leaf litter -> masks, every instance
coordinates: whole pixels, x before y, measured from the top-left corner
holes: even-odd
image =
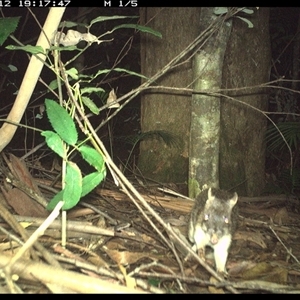
[[[29,237],[44,222],[45,216],[43,211],[32,216],[33,207],[37,202],[32,199],[37,195],[50,199],[51,181],[38,176],[34,178],[21,167],[17,158],[11,158],[13,167],[17,170],[12,176],[14,186],[10,188],[28,194],[30,190],[36,191],[28,196],[32,201],[31,205],[25,205],[13,199],[20,198],[12,194],[2,192],[0,199],[1,219],[0,267],[2,275],[0,292],[47,293],[69,292],[82,293],[120,292],[173,293],[255,293],[259,292],[288,293],[299,293],[300,270],[299,266],[300,246],[299,201],[294,197],[275,195],[253,198],[239,197],[239,217],[238,228],[234,236],[227,263],[228,278],[221,278],[209,272],[210,268],[214,269],[213,260],[209,251],[205,262],[207,269],[192,258],[185,262],[187,252],[152,216],[150,212],[145,212],[151,222],[156,225],[157,230],[150,224],[126,195],[107,180],[84,198],[77,207],[68,212],[68,242],[65,250],[60,245],[60,219],[55,219],[37,240],[47,252],[41,254],[36,247],[31,248],[29,254],[16,261],[8,273],[5,266],[25,244],[11,218],[19,223],[26,222],[23,228]],[[182,197],[179,193],[175,196],[163,191],[167,186],[153,184],[147,189],[132,179],[142,196],[180,238],[186,241],[189,213],[193,202]],[[21,174],[26,177],[21,180],[25,185],[17,184]],[[9,173],[1,163],[2,174]],[[161,235],[169,242],[167,246]],[[59,186],[52,186],[59,191]],[[17,279],[12,279],[15,273]],[[22,269],[26,265],[26,272]]]

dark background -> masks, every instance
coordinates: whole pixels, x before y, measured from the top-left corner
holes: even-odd
[[[111,35],[105,36],[104,40],[113,39],[99,45],[95,43],[84,53],[84,69],[78,71],[87,74],[92,74],[101,69],[119,67],[140,73],[140,59],[139,34],[130,29],[123,29],[115,32]],[[292,69],[295,57],[294,46],[295,39],[299,36],[299,20],[300,8],[296,7],[282,8],[274,8],[270,9],[270,34],[272,50],[272,68],[270,74],[270,80],[274,80],[279,78],[292,79]],[[138,146],[133,148],[132,138],[140,132],[140,99],[136,98],[123,108],[120,113],[107,124],[100,129],[98,133],[112,156],[116,163],[126,163],[130,151],[134,149],[129,165],[133,167],[138,157]],[[9,38],[4,45],[0,47],[0,63],[2,67],[11,64],[18,68],[18,72],[9,72],[3,68],[0,69],[1,86],[0,95],[0,117],[5,118],[10,110],[30,59],[24,51],[9,51],[4,48],[7,45],[16,43]],[[2,17],[10,17],[21,16],[20,22],[14,35],[24,44],[35,44],[40,32],[40,28],[30,12],[25,8],[5,8],[1,10]],[[139,8],[108,8],[99,7],[87,8],[86,12],[80,15],[79,8],[68,6],[62,19],[77,22],[86,19],[87,22],[99,16],[118,15],[139,16]],[[38,83],[22,121],[22,123],[42,129],[50,129],[47,118],[40,119],[36,118],[41,105],[47,97],[53,99],[52,95],[48,93],[44,85]],[[140,78],[117,73],[112,73],[105,76],[100,77],[94,82],[95,86],[101,87],[108,92],[114,88],[119,98],[140,84]],[[269,104],[269,110],[274,112],[299,113],[299,96],[287,90],[274,90],[270,91]],[[44,140],[39,134],[25,129],[20,128],[11,142],[5,150],[20,157]],[[285,154],[279,157],[268,150],[266,164],[266,173],[275,175],[275,181],[280,179],[281,174],[289,169],[288,163],[289,159],[287,152],[284,148],[280,151]],[[138,18],[131,18],[118,21],[110,21],[98,23],[92,27],[92,33],[96,36],[106,32],[118,24],[138,22]],[[299,117],[294,115],[274,114],[271,118],[276,122],[299,122]],[[42,26],[48,13],[48,8],[32,8],[31,11]],[[104,109],[98,116],[91,117],[92,124],[96,127],[112,112]],[[55,78],[52,72],[44,68],[41,76],[47,84]],[[94,96],[93,101],[100,107],[105,103],[105,99]],[[65,51],[62,55],[62,61],[66,61],[75,54]],[[300,188],[300,171],[299,173],[299,188],[295,182],[292,187],[284,183],[283,189]],[[284,88],[293,88],[290,82],[280,83]],[[292,153],[298,157],[298,139]],[[51,152],[45,147],[43,153],[48,157]],[[295,170],[300,169],[296,158]],[[277,192],[283,192],[281,187]],[[300,57],[299,53],[296,53],[296,57]]]

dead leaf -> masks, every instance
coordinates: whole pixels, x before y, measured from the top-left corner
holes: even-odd
[[[273,218],[274,223],[276,223],[280,225],[287,224],[289,222],[290,218],[287,210],[286,207],[283,207],[281,208],[277,211],[276,212]]]
[[[239,231],[234,234],[234,239],[248,241],[250,241],[260,246],[262,249],[266,249],[267,247],[266,243],[264,242],[264,238],[262,234],[259,232],[255,232],[255,233],[248,231]]]
[[[39,189],[33,178],[27,168],[24,162],[12,154],[10,154],[10,158],[9,167],[18,184],[20,184],[20,189],[12,186],[5,181],[1,189],[4,196],[9,205],[14,209],[17,214],[25,216],[40,217],[47,217],[49,214],[43,206],[37,202],[27,195],[27,191],[31,192],[37,196],[43,199],[42,194]],[[26,193],[22,191],[25,189]],[[22,186],[23,190],[20,190]]]
[[[225,294],[224,290],[220,288],[216,288],[215,286],[209,286],[208,289],[210,293],[217,294]],[[217,281],[214,277],[210,277],[210,282],[216,284],[218,283],[218,279]]]
[[[136,282],[135,278],[132,277],[127,275],[126,269],[121,265],[119,265],[119,267],[124,277],[126,282],[126,286],[130,288],[136,288]]]
[[[98,267],[100,267],[109,268],[109,264],[99,256],[91,256],[87,258],[87,261],[93,264]]]
[[[231,262],[230,263],[229,275],[235,277],[240,275],[238,274],[242,274],[247,270],[252,268],[256,265],[254,262],[250,261],[242,260],[244,261],[239,261],[235,263]]]
[[[127,250],[126,249],[126,247],[122,244],[125,242],[121,240],[123,239],[115,239],[111,240],[106,243],[107,247],[107,248],[116,250],[121,251]]]
[[[62,32],[58,32],[56,35],[56,41],[63,45],[64,46],[68,46],[77,45],[82,39],[82,34],[79,32],[71,29],[67,31],[67,34],[66,34]]]
[[[34,223],[30,222],[20,222],[20,225],[24,228],[26,228],[32,225]]]
[[[241,273],[243,279],[247,280],[256,279],[261,279],[261,280],[284,284],[287,282],[288,270],[285,268],[276,266],[272,266],[272,264],[266,262],[262,262],[257,264],[252,268],[247,270],[245,270],[242,275]]]
[[[100,40],[94,35],[88,32],[89,33],[82,33],[78,31],[70,29],[69,29],[66,34],[62,32],[57,32],[55,36],[54,40],[57,44],[61,44],[64,46],[73,46],[77,45],[80,41],[85,41],[89,43],[93,43],[95,42],[99,45],[102,41]]]
[[[103,248],[112,260],[118,264],[119,265],[124,265],[124,266],[132,264],[143,258],[150,258],[154,260],[158,260],[160,257],[151,253],[144,251],[146,252],[138,252],[122,251],[109,249],[105,246]]]
[[[88,32],[89,33],[83,33],[82,36],[82,40],[83,40],[89,43],[94,43],[95,41],[98,45],[103,41],[101,41],[94,35]]]
[[[4,187],[1,187],[2,193],[3,193],[8,204],[13,208],[16,213],[22,216],[40,217],[44,217],[48,216],[49,213],[45,210],[46,209],[33,200],[26,194],[20,190],[16,188],[11,188],[5,181],[4,183]]]
[[[42,194],[30,173],[25,163],[18,158],[12,154],[9,155],[9,156],[11,164],[10,168],[14,176],[20,181],[39,195],[42,196]]]
[[[108,108],[116,108],[120,107],[120,104],[118,102],[114,102],[117,100],[117,97],[115,93],[114,89],[112,89],[109,94],[108,98],[107,99],[107,104],[109,105]]]

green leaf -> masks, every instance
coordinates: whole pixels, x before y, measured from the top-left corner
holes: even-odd
[[[145,76],[140,74],[126,69],[120,68],[117,68],[113,69],[104,69],[100,70],[93,76],[87,76],[79,75],[80,78],[92,78],[89,80],[82,80],[82,81],[90,83],[91,81],[96,79],[99,75],[110,73],[113,71],[125,73],[135,76],[142,77],[140,78],[149,79]],[[99,88],[93,88],[89,87],[91,88],[83,88],[84,93],[99,92],[99,91],[104,92],[105,92],[103,89]]]
[[[66,171],[65,184],[65,188],[53,197],[47,206],[47,210],[53,210],[59,201],[64,201],[64,204],[62,208],[64,210],[68,210],[72,208],[77,205],[77,204],[80,200],[82,192],[82,179],[81,172],[77,165],[75,163],[71,162],[67,162]]]
[[[128,73],[128,74],[140,77],[145,79],[149,79],[147,77],[141,74],[125,69],[121,68],[116,68],[114,69],[113,70],[113,71],[122,72]]]
[[[159,287],[161,284],[161,279],[153,278],[148,278],[148,284],[151,286]]]
[[[83,23],[68,21],[64,21],[60,23],[59,28],[70,28],[78,26],[86,27],[88,25],[84,23]]]
[[[12,72],[16,72],[18,70],[15,66],[10,64],[7,66],[3,64],[0,64],[0,67],[1,69],[10,73]]]
[[[51,81],[48,86],[50,91],[53,90],[53,91],[57,89],[58,88],[58,84],[57,79],[55,79]],[[60,82],[61,86],[64,86],[64,82]]]
[[[3,44],[11,33],[13,33],[16,29],[17,28],[20,17],[10,17],[6,18],[0,18],[0,46],[4,45]]]
[[[215,7],[214,10],[214,14],[219,15],[220,15],[224,14],[228,12],[228,8],[226,7]]]
[[[52,80],[49,84],[49,88],[53,90],[56,90],[58,88],[58,84],[57,79]]]
[[[295,150],[299,148],[300,138],[300,123],[298,122],[282,122],[277,124],[277,128],[273,126],[269,127],[267,130],[266,135],[266,139],[268,150],[272,152],[280,151],[280,152],[284,151],[285,147],[287,147],[286,143],[291,147],[293,151],[297,151]],[[283,136],[286,140],[286,142],[284,141]],[[281,134],[277,131],[280,130]]]
[[[237,16],[235,17],[240,19],[246,23],[247,23],[248,27],[249,28],[253,28],[253,23],[247,19],[239,16]]]
[[[90,98],[83,96],[81,98],[83,102],[91,111],[93,113],[97,115],[98,115],[100,110]]]
[[[82,181],[82,190],[81,197],[83,197],[89,193],[97,186],[102,182],[106,175],[106,170],[102,171],[104,172],[97,172],[91,173],[84,177]]]
[[[93,75],[79,74],[79,78],[88,78],[93,79],[94,76]]]
[[[68,144],[73,145],[77,142],[78,136],[75,124],[73,120],[66,110],[57,103],[54,101],[49,99],[45,99],[45,104],[47,115],[51,124],[53,128],[62,139]]]
[[[98,151],[91,147],[86,145],[83,145],[78,148],[83,158],[98,171],[101,172],[103,172],[105,166],[103,157]]]
[[[242,12],[246,13],[247,14],[252,14],[255,12],[251,9],[244,8],[243,10],[242,8]]]
[[[11,72],[15,72],[18,71],[17,67],[13,65],[9,64],[8,67],[9,68]]]
[[[51,51],[55,50],[62,51],[70,51],[79,50],[80,52],[80,49],[73,45],[69,46],[62,46],[64,47],[58,46],[52,46],[48,49]]]
[[[45,54],[45,53],[44,49],[40,46],[33,46],[29,45],[23,46],[7,45],[9,46],[4,47],[9,50],[22,50],[28,52],[32,54]]]
[[[64,190],[62,190],[58,193],[51,199],[46,208],[48,210],[53,210],[56,206],[58,202],[63,201]]]
[[[114,27],[112,31],[122,28],[130,28],[138,30],[142,32],[149,33],[160,38],[162,38],[162,34],[159,32],[150,28],[150,27],[140,25],[136,24],[124,24]]]
[[[81,92],[81,94],[89,93],[89,94],[93,92],[103,92],[104,90],[103,88],[93,87],[85,87],[80,90]]]
[[[72,68],[68,70],[66,70],[66,72],[72,79],[77,80],[78,80],[78,70],[76,68]]]
[[[63,142],[59,135],[52,131],[44,131],[40,134],[46,138],[46,142],[49,148],[59,155],[61,157],[64,159],[65,159],[66,155],[65,156],[65,151],[64,147]]]
[[[138,18],[138,16],[101,16],[96,18],[91,21],[89,27],[90,27],[94,24],[100,22],[111,20],[121,19],[130,18]]]
[[[67,210],[72,208],[77,205],[77,204],[80,200],[82,192],[82,177],[81,172],[79,168],[75,163],[68,161],[66,167],[65,185],[63,197],[65,203],[64,204],[62,208],[63,210]]]
[[[94,77],[93,80],[97,77],[102,74],[106,74],[112,72],[112,71],[128,73],[128,74],[140,77],[145,79],[149,79],[147,77],[143,75],[126,69],[120,68],[116,68],[114,69],[107,69],[99,70]],[[89,83],[91,81],[90,79]]]
[[[94,76],[91,80],[90,80],[86,82],[90,82],[100,75],[109,73],[113,70],[111,69],[101,69],[103,70],[99,70]]]

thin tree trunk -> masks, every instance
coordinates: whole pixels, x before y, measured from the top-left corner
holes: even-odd
[[[294,42],[293,51],[292,73],[292,89],[295,90],[299,90],[299,84],[298,79],[299,81],[300,63],[300,59],[299,61],[300,53],[300,15],[299,13],[298,20],[298,24],[296,33],[296,37]],[[294,93],[294,102],[295,104],[298,98],[298,94]]]
[[[204,185],[215,187],[219,187],[219,149],[220,127],[220,98],[206,95],[194,94],[192,98],[191,112],[192,110],[191,121],[189,178],[189,196],[193,198],[197,195]],[[194,57],[194,89],[197,91],[211,90],[221,88],[222,80],[222,69],[227,42],[229,38],[231,29],[231,21],[223,23],[221,29],[214,34]],[[201,29],[204,30],[209,27],[215,17],[213,13],[214,7],[202,8],[200,20],[201,24]]]

